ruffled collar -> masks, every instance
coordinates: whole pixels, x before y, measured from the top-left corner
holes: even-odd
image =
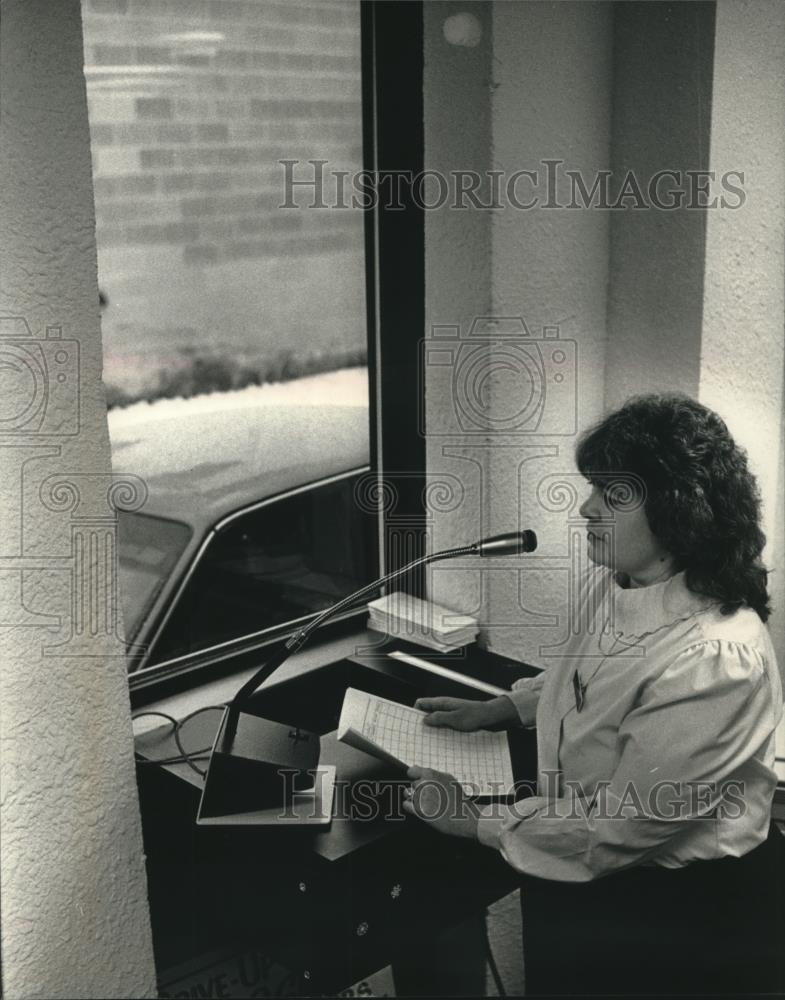
[[[687,588],[683,570],[664,581],[646,587],[626,588],[621,585],[613,573],[608,574],[613,612],[611,628],[618,638],[625,637],[640,638],[679,621],[687,619],[716,603],[716,600],[694,593]]]

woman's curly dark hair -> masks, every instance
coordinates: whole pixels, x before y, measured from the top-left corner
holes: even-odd
[[[686,584],[691,591],[721,600],[723,613],[729,614],[744,604],[754,609],[765,623],[770,612],[766,570],[760,558],[766,540],[760,525],[760,495],[755,478],[748,468],[746,453],[735,443],[725,423],[717,414],[690,397],[679,394],[651,394],[632,398],[585,434],[579,442],[576,457],[579,470],[591,482],[607,482],[615,472],[638,476],[645,486],[644,510],[652,533],[675,560],[678,569],[685,571]]]

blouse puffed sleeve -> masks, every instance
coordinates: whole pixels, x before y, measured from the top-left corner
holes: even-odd
[[[523,725],[530,726],[534,724],[537,707],[545,677],[544,671],[534,676],[517,680],[513,683],[511,691],[505,694],[513,703]]]
[[[511,866],[524,873],[559,881],[586,881],[655,857],[696,822],[712,813],[725,795],[724,782],[756,753],[775,729],[781,714],[762,654],[755,647],[720,639],[701,642],[679,654],[664,670],[644,684],[633,707],[618,729],[616,769],[608,779],[599,782],[589,797],[583,799],[580,788],[558,798],[532,797],[508,806],[485,806],[479,821],[478,836],[484,844],[497,847]]]

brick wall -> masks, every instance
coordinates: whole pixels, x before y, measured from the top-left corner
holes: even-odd
[[[84,0],[85,57],[93,154],[98,234],[100,246],[165,244],[176,246],[184,262],[208,263],[239,257],[305,253],[353,246],[362,230],[357,212],[282,211],[283,171],[279,159],[326,158],[339,169],[361,169],[360,63],[358,5],[338,0]]]
[[[106,382],[132,390],[182,362],[183,351],[224,351],[245,361],[277,355],[345,354],[365,346],[362,216],[357,210],[280,209],[285,196],[283,159],[329,160],[329,169],[359,171],[362,157],[359,5],[358,0],[83,0],[85,66],[92,145],[100,283],[111,303],[103,318]]]

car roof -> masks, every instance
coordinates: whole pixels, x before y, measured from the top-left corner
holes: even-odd
[[[180,408],[172,414],[128,421],[110,412],[113,472],[137,475],[146,483],[149,494],[141,513],[181,520],[192,527],[197,536],[230,512],[309,483],[367,466],[369,459],[368,409],[364,406],[288,404],[260,405],[251,402],[248,406]]]

